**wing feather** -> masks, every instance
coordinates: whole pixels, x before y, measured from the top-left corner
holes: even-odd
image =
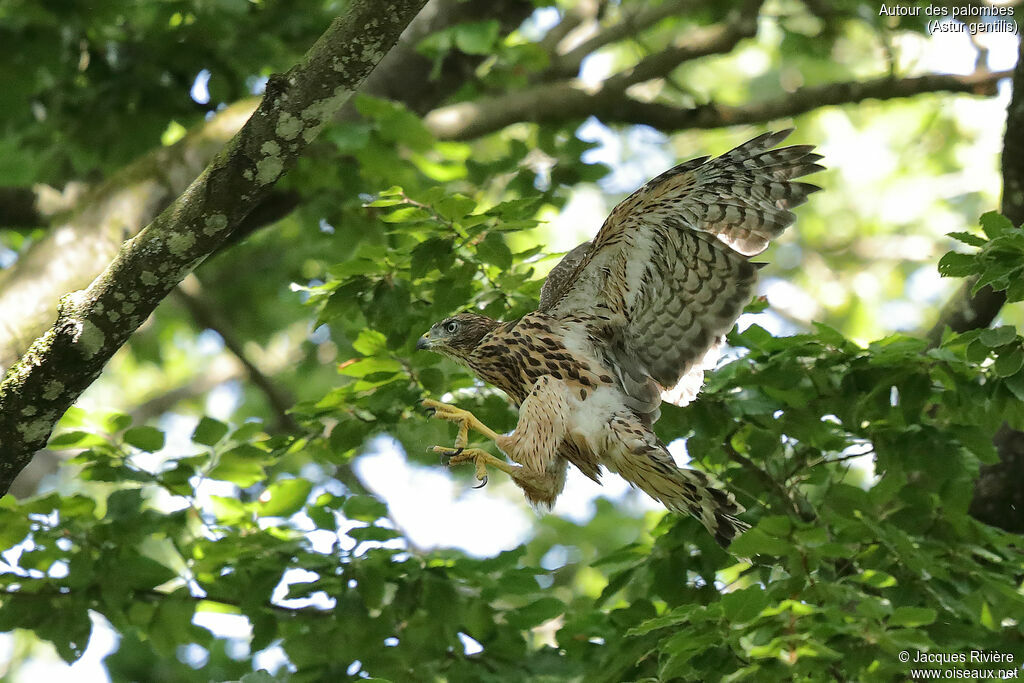
[[[641,403],[651,404],[650,378],[667,393],[678,385],[677,401],[691,400],[703,377],[703,358],[731,327],[753,294],[757,268],[749,259],[760,253],[796,219],[790,209],[803,203],[819,187],[792,179],[823,169],[810,144],[775,148],[792,130],[759,135],[717,158],[702,157],[681,164],[656,177],[617,205],[594,239],[571,251],[549,276],[542,291],[540,310],[556,316],[602,311],[608,316],[608,354],[624,379],[624,389]]]

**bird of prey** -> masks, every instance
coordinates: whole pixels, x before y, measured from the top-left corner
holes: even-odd
[[[468,411],[428,399],[423,402],[438,417],[459,424],[455,448],[433,446],[452,465],[472,461],[483,486],[488,466],[507,472],[532,504],[550,506],[562,491],[569,463],[597,482],[605,467],[677,513],[694,515],[723,547],[749,526],[735,517],[744,510],[730,494],[715,487],[701,471],[679,468],[652,429],[663,397],[681,406],[693,399],[703,382],[705,356],[712,355],[752,297],[759,264],[750,261],[796,220],[792,209],[820,187],[792,180],[823,169],[809,144],[774,149],[792,130],[760,135],[712,160],[701,156],[658,175],[615,207],[593,240],[572,249],[546,277],[537,310],[509,323],[496,321],[474,312],[464,312],[434,324],[415,346],[441,353],[469,367],[477,376],[504,391],[519,408],[517,427],[505,436],[492,431]],[[492,440],[514,465],[479,449],[466,448],[470,428]]]

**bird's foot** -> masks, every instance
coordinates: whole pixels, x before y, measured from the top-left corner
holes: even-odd
[[[459,426],[459,432],[455,442],[455,448],[465,447],[468,442],[468,430],[472,429],[492,440],[501,436],[485,425],[469,411],[430,399],[423,399],[421,403],[433,417],[455,423]]]
[[[450,467],[472,461],[476,469],[476,477],[480,484],[473,488],[481,488],[488,482],[487,465],[512,475],[518,468],[500,459],[481,449],[458,447],[454,449],[440,446],[434,446],[429,450],[441,454],[443,463]]]

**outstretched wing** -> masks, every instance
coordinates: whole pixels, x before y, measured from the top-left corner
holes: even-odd
[[[552,272],[556,280],[545,283],[540,310],[556,316],[595,312],[609,317],[609,352],[620,371],[626,391],[641,401],[650,401],[650,378],[666,392],[684,380],[683,386],[700,385],[703,369],[701,361],[734,323],[753,294],[757,266],[748,259],[761,252],[796,219],[789,209],[805,202],[808,195],[821,188],[792,179],[823,169],[809,144],[774,149],[792,130],[761,135],[710,161],[707,156],[686,162],[656,177],[616,206],[591,244],[577,246]],[[690,399],[694,391],[682,391],[679,398]]]

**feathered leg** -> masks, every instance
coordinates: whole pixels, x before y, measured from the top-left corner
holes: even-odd
[[[532,504],[551,507],[565,485],[567,461],[558,455],[559,448],[566,435],[567,421],[568,389],[563,381],[545,375],[536,381],[530,393],[520,406],[519,419],[515,430],[507,436],[500,436],[494,440],[498,448],[521,466],[513,475],[514,480]]]
[[[733,495],[712,486],[707,475],[700,471],[680,468],[675,465],[671,455],[657,437],[635,417],[616,414],[609,423],[612,433],[611,442],[603,455],[603,463],[611,469],[674,512],[691,515],[703,524],[721,546],[727,547],[734,538],[750,527],[735,517],[745,509],[735,501]]]
[[[515,430],[507,436],[500,435],[488,428],[469,412],[427,399],[422,404],[435,412],[435,416],[459,424],[459,430],[454,449],[435,446],[430,449],[449,457],[449,466],[471,461],[477,465],[477,478],[486,484],[486,466],[492,466],[508,473],[532,504],[552,505],[564,486],[567,462],[557,454],[566,432],[566,419],[567,389],[564,383],[549,377],[541,377],[520,407],[520,417]],[[519,465],[510,465],[479,449],[466,449],[469,428],[479,432],[494,441],[498,448]]]

